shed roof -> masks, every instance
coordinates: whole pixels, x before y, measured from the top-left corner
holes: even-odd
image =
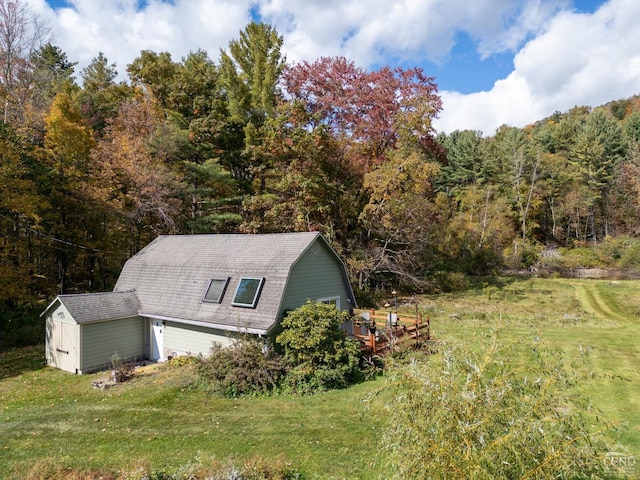
[[[118,291],[135,289],[141,305],[141,315],[211,325],[226,329],[246,330],[255,333],[266,332],[277,318],[283,294],[291,268],[310,246],[317,242],[321,242],[334,253],[337,262],[342,262],[318,232],[302,232],[281,234],[250,234],[172,235],[159,237],[127,261],[114,289]],[[231,305],[231,300],[241,277],[265,277],[260,298],[255,308],[245,308]],[[203,297],[210,280],[216,278],[230,278],[225,297],[220,303],[202,302]]]
[[[72,316],[74,320],[78,324],[132,317],[137,317],[140,305],[135,291],[127,290],[129,291],[108,292],[81,294],[73,294],[59,295],[46,309],[41,316],[46,315],[47,312],[58,303],[62,304]]]

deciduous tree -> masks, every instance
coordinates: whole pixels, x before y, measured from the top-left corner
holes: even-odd
[[[259,152],[265,163],[265,193],[248,198],[245,202],[245,221],[243,228],[247,231],[321,231],[329,240],[338,244],[344,244],[352,227],[356,224],[360,206],[359,198],[363,180],[349,168],[335,139],[322,125],[310,127],[311,122],[302,102],[283,102],[264,126],[264,139]]]
[[[47,212],[46,219],[50,233],[56,238],[66,241],[68,246],[83,244],[94,236],[94,225],[90,206],[87,202],[87,191],[89,176],[90,153],[95,144],[92,130],[84,121],[78,108],[69,95],[62,93],[55,97],[49,114],[46,118],[45,153],[47,157],[46,163],[48,168],[47,177],[48,196],[51,204],[51,210]],[[73,248],[61,248],[57,253],[60,293],[68,293],[68,279],[69,270],[72,266],[72,261],[79,252]],[[83,269],[80,274],[88,278],[87,271]]]
[[[0,124],[0,285],[0,305],[11,309],[27,303],[36,301],[32,283],[35,278],[46,279],[47,270],[38,251],[37,244],[38,238],[34,235],[38,230],[42,212],[47,203],[47,199],[39,194],[34,173],[36,163],[32,155],[24,147],[11,127],[5,124]],[[56,282],[49,280],[46,285],[53,288]]]
[[[330,58],[324,57],[312,63],[302,62],[287,69],[283,75],[284,90],[294,98],[303,102],[317,124],[322,124],[337,138],[344,142],[354,164],[366,171],[380,164],[384,160],[386,151],[394,148],[401,137],[405,146],[413,142],[434,154],[437,149],[432,122],[442,108],[434,79],[423,74],[421,69],[392,69],[385,67],[375,72],[367,72],[344,58]]]
[[[0,0],[0,90],[3,100],[3,119],[4,123],[21,121],[22,108],[29,95],[29,87],[33,78],[33,66],[31,62],[32,55],[49,40],[50,34],[49,28],[29,6],[27,2],[20,0]]]
[[[94,162],[92,172],[97,181],[94,196],[108,209],[125,221],[130,252],[134,253],[160,233],[175,232],[181,204],[179,197],[182,188],[175,172],[160,158],[153,154],[149,142],[154,133],[164,121],[163,116],[150,97],[143,95],[134,101],[125,103],[121,106],[117,117],[110,121],[103,137],[92,154]]]
[[[420,288],[424,286],[426,266],[421,264],[422,255],[432,239],[430,232],[430,224],[434,217],[434,198],[433,179],[439,171],[439,164],[430,161],[418,152],[400,148],[389,152],[389,159],[365,175],[364,184],[369,201],[363,208],[360,219],[366,240],[365,247],[369,261],[360,265],[361,271],[354,272],[360,279],[359,283],[374,275],[392,277],[396,282]]]

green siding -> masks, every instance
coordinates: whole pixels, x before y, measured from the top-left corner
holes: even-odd
[[[305,303],[307,299],[316,300],[336,297],[340,297],[340,308],[347,311],[352,307],[347,300],[349,298],[343,274],[343,266],[335,256],[323,243],[316,241],[295,264],[291,271],[283,301],[283,311],[297,308]],[[314,293],[310,297],[310,292]]]
[[[144,328],[146,323],[141,317],[135,317],[96,323],[81,324],[80,344],[82,349],[80,371],[84,373],[110,367],[110,357],[116,352],[123,359],[144,358],[144,347],[145,335]]]
[[[166,322],[163,339],[165,352],[166,356],[194,355],[208,355],[213,342],[218,342],[225,346],[231,344],[232,340],[231,333],[219,330],[203,327],[170,322]]]

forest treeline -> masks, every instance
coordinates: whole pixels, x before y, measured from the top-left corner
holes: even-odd
[[[431,124],[442,108],[435,80],[419,69],[389,68],[368,72],[344,58],[320,58],[313,62],[288,63],[281,50],[284,38],[270,25],[252,22],[213,59],[201,49],[175,61],[168,52],[143,51],[126,69],[127,81],[120,80],[115,66],[100,52],[82,72],[49,37],[46,30],[21,2],[9,2],[15,13],[0,12],[0,96],[3,110],[0,132],[0,327],[20,316],[15,312],[40,311],[55,294],[111,290],[125,260],[160,234],[320,231],[344,258],[358,295],[395,288],[418,291],[446,289],[454,275],[484,275],[506,268],[524,269],[538,262],[541,253],[554,248],[603,244],[608,239],[637,237],[640,205],[640,100],[635,97],[596,108],[578,107],[523,128],[501,126],[491,137],[472,130],[439,135]]]

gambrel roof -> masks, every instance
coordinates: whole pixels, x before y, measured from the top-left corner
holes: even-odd
[[[47,308],[40,316],[44,316],[51,308],[61,304],[71,315],[74,321],[78,324],[134,317],[138,315],[139,305],[138,297],[134,291],[127,291],[110,292],[79,294],[71,294],[59,295]]]
[[[127,261],[114,289],[115,291],[136,290],[140,304],[140,315],[149,317],[229,330],[246,331],[250,333],[266,333],[281,313],[281,304],[291,269],[308,249],[326,249],[341,269],[349,296],[353,299],[344,264],[320,234],[316,232],[280,234],[250,234],[172,235],[160,236]],[[255,308],[233,306],[232,302],[236,289],[242,278],[264,278],[264,282]],[[225,293],[220,303],[202,301],[212,279],[229,279]]]

